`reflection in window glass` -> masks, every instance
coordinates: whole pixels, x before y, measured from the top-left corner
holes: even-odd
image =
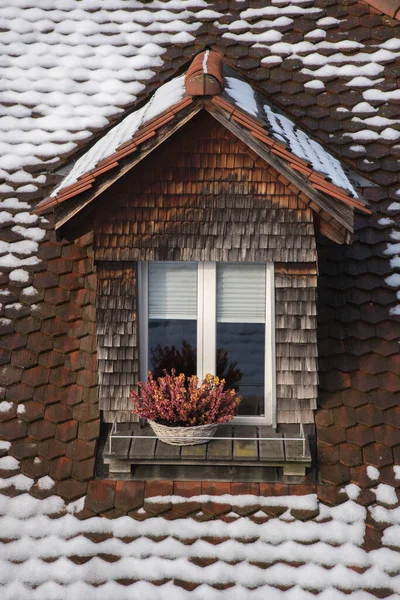
[[[197,263],[169,262],[149,262],[149,289],[148,312],[149,318],[148,341],[149,351],[148,362],[149,368],[157,378],[162,375],[165,368],[169,373],[173,367],[179,373],[183,372],[187,375],[196,374],[197,320]]]
[[[148,360],[149,368],[157,378],[162,376],[165,368],[169,373],[173,367],[179,373],[185,373],[187,376],[196,374],[196,351],[197,325],[196,321],[165,319],[149,319],[149,355]]]
[[[221,263],[217,265],[217,375],[226,379],[228,386],[235,388],[242,397],[239,415],[261,416],[265,414],[264,402],[265,338],[265,288],[266,284],[265,265]]]

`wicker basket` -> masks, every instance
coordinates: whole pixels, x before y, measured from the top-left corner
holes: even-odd
[[[209,424],[197,426],[181,427],[166,426],[150,420],[148,422],[157,437],[166,444],[183,446],[184,445],[194,445],[206,443],[213,437],[218,426],[218,424]]]

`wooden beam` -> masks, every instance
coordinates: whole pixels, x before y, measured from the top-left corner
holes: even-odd
[[[283,263],[275,262],[274,267],[275,273],[283,274],[288,275],[297,275],[301,276],[308,275],[317,275],[318,271],[316,263]]]
[[[60,205],[55,214],[55,229],[58,230],[90,203],[130,170],[195,116],[203,107],[203,101],[191,106],[187,111],[183,110],[184,114],[180,114],[176,121],[173,125],[167,124],[160,129],[157,136],[146,143],[140,150],[136,156],[127,158],[126,163],[122,165],[118,172],[111,174],[97,187],[89,193],[85,194],[75,203],[73,207],[68,203],[68,207]]]
[[[346,235],[348,232],[348,230],[339,230],[335,228],[329,223],[321,219],[317,219],[316,225],[321,234],[327,237],[333,241],[340,244],[348,243],[348,239]]]
[[[316,190],[309,184],[296,172],[287,164],[275,155],[261,142],[256,139],[248,132],[228,118],[224,110],[209,101],[205,101],[205,108],[214,118],[228,129],[232,133],[258,154],[257,155],[285,177],[302,192],[348,230],[353,232],[353,225],[352,221],[343,209],[344,207],[342,203],[338,206]]]

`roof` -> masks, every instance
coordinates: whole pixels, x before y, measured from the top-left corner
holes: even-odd
[[[288,487],[283,484],[274,488],[268,484],[201,484],[197,482],[176,483],[174,488],[171,482],[130,482],[92,481],[87,498],[66,505],[58,496],[51,495],[51,479],[43,477],[40,500],[26,493],[31,484],[29,478],[20,475],[15,481],[16,491],[9,496],[0,496],[1,539],[7,542],[0,546],[0,584],[3,599],[62,600],[83,598],[101,600],[113,596],[121,600],[139,596],[147,599],[188,598],[203,600],[223,598],[265,598],[266,594],[284,600],[309,600],[313,598],[366,600],[375,596],[395,598],[400,592],[399,502],[393,486],[372,483],[380,473],[370,468],[370,489],[367,493],[354,484],[349,485],[336,495],[335,506],[317,497],[316,486],[298,486],[297,495],[287,495]],[[382,547],[371,551],[377,536],[382,538]],[[7,480],[2,479],[0,485],[7,485]],[[98,518],[99,513],[111,518]],[[15,466],[8,461],[11,472]]]
[[[346,156],[358,160],[365,172],[370,172],[363,160],[369,156],[368,145],[375,143],[380,132],[388,147],[395,144],[398,137],[395,123],[398,117],[397,110],[385,111],[383,102],[395,103],[397,91],[392,87],[381,89],[380,85],[383,71],[391,78],[391,70],[385,67],[398,58],[400,48],[395,29],[385,24],[379,15],[370,14],[366,4],[356,4],[349,14],[340,15],[334,6],[324,8],[296,2],[276,3],[260,8],[234,4],[228,12],[224,1],[209,5],[203,0],[194,0],[142,3],[105,0],[100,12],[95,1],[77,5],[74,0],[63,0],[56,6],[34,0],[18,0],[11,5],[3,0],[0,7],[2,21],[8,24],[0,48],[7,57],[0,66],[3,84],[1,95],[3,117],[0,123],[2,134],[0,173],[6,180],[0,192],[33,193],[41,181],[36,181],[39,172],[55,166],[65,157],[88,140],[93,132],[103,128],[186,62],[199,48],[194,46],[197,35],[200,46],[215,45],[228,57],[232,48],[232,59],[249,77],[265,87],[269,97],[274,100],[284,91],[285,105],[291,113],[294,98],[312,128],[328,116],[336,123],[335,129],[320,129],[317,134],[329,140],[338,154],[346,148]],[[276,76],[283,62],[289,68],[291,61],[299,72],[294,83],[289,85],[292,75],[290,68],[282,81]],[[343,123],[354,117],[347,140],[339,139]],[[355,33],[357,23],[352,12],[362,21],[363,32]],[[243,47],[235,59],[233,48],[236,43]],[[334,85],[335,80],[343,80],[342,86]],[[19,131],[18,138],[12,133],[17,126]],[[346,100],[341,106],[338,93]],[[349,37],[342,32],[354,31]],[[30,173],[33,164],[36,172]]]
[[[1,333],[0,346],[2,350],[0,424],[2,462],[0,475],[1,547],[2,597],[16,599],[131,597],[133,589],[144,598],[187,597],[186,588],[195,588],[190,598],[263,597],[342,599],[364,600],[375,595],[398,598],[399,509],[391,492],[398,489],[399,439],[399,323],[399,232],[396,223],[400,210],[398,145],[400,114],[398,83],[399,25],[362,2],[331,3],[270,0],[269,5],[231,0],[167,0],[148,3],[122,0],[60,0],[57,5],[49,0],[1,0],[1,84],[0,205]],[[353,246],[340,249],[329,243],[320,250],[320,405],[317,422],[320,486],[308,490],[277,485],[258,489],[233,486],[221,493],[253,495],[253,507],[198,503],[147,503],[145,497],[161,495],[160,485],[104,482],[104,487],[92,479],[99,416],[94,404],[82,400],[81,391],[92,392],[91,344],[93,277],[90,271],[90,237],[81,245],[49,242],[53,226],[29,211],[58,183],[51,173],[101,135],[127,112],[134,110],[164,82],[176,76],[200,50],[212,46],[272,103],[326,148],[365,175],[374,185],[363,192],[375,209],[372,216],[357,215]],[[257,496],[316,494],[320,517],[309,511],[274,514],[271,506],[258,507]],[[114,579],[113,560],[119,575],[138,566],[137,557],[152,568],[184,568],[196,582],[180,580],[181,572],[169,571],[176,579],[138,581]],[[222,529],[230,518],[229,540],[199,535],[212,529],[198,529],[194,538],[181,539],[188,523],[195,528],[210,515]],[[337,491],[350,481],[363,486],[344,512],[333,510],[347,497]],[[354,535],[352,546],[327,540],[326,530],[342,530],[344,516],[346,535]],[[255,539],[241,537],[242,530],[257,523],[259,509],[267,515],[266,527],[258,524]],[[199,495],[168,482],[163,493],[178,496]],[[80,499],[87,493],[88,508],[81,510],[82,500],[65,513],[63,499]],[[287,552],[300,550],[307,563],[286,564]],[[271,564],[249,564],[260,547]],[[176,537],[161,539],[159,526],[169,524]],[[164,557],[174,543],[181,555],[174,562]],[[304,579],[314,583],[318,574],[317,590],[305,589]],[[101,581],[103,568],[111,575],[109,584]],[[201,487],[201,494],[214,495],[222,492]],[[266,587],[260,591],[251,587],[255,581]],[[353,589],[342,589],[346,580]]]
[[[367,4],[371,6],[378,11],[395,19],[400,20],[400,0],[364,0]]]
[[[339,161],[285,116],[273,110],[262,96],[257,97],[253,89],[248,83],[232,73],[220,79],[226,95],[234,106],[247,114],[259,119],[274,139],[282,144],[293,154],[304,161],[314,170],[322,174],[330,181],[347,192],[353,197],[357,197],[357,193],[344,171]],[[189,98],[185,88],[185,79],[186,75],[182,75],[161,86],[142,108],[130,114],[98,141],[74,164],[71,170],[58,187],[52,192],[51,197],[59,196],[61,191],[75,183],[87,173],[100,170],[104,161],[124,148],[127,142],[133,138],[138,146],[137,136],[141,128],[154,119],[156,127],[160,126],[157,117],[172,108],[177,112],[184,97]],[[207,56],[207,52],[197,56]]]
[[[172,107],[178,105],[185,95],[184,76],[180,76],[161,86],[145,105],[140,109],[132,113],[115,126],[75,163],[71,170],[58,187],[52,192],[51,197],[57,196],[59,192],[77,182],[82,176],[98,167],[101,168],[104,161],[116,152],[123,149],[122,147],[137,134],[141,127],[143,127],[150,121],[154,119]]]
[[[307,163],[309,167],[325,176],[324,178],[345,191],[352,197],[357,198],[357,192],[347,176],[340,162],[336,159],[320,144],[314,141],[310,135],[306,133],[291,120],[271,107],[265,98],[259,94],[255,94],[253,89],[248,83],[237,77],[231,75],[225,77],[225,88],[226,94],[234,102],[235,106],[241,109],[248,114],[260,119],[273,138],[277,141],[283,143],[290,152]]]
[[[339,161],[289,119],[271,107],[264,96],[254,90],[251,85],[239,77],[233,69],[226,67],[217,53],[208,50],[195,57],[186,74],[177,77],[161,86],[144,106],[126,117],[78,159],[64,179],[48,199],[39,204],[35,211],[39,214],[84,193],[83,207],[99,195],[118,178],[166,139],[180,126],[179,119],[184,124],[203,108],[231,130],[230,121],[234,122],[234,127],[246,130],[245,137],[249,135],[261,145],[261,151],[250,141],[251,148],[291,181],[291,173],[296,172],[293,183],[303,182],[299,189],[307,195],[307,189],[312,189],[311,197],[320,208],[326,209],[324,198],[314,194],[315,189],[345,204],[368,212],[348,178]],[[62,221],[56,220],[56,227],[66,224],[70,217],[67,207],[67,213],[63,212]],[[328,212],[335,218],[341,219],[337,212],[327,207]],[[75,202],[71,216],[75,216],[78,210]],[[109,172],[118,168],[120,173],[109,176]],[[133,160],[130,166],[125,159],[132,156]],[[346,227],[352,230],[352,219]],[[271,162],[271,155],[280,158]],[[209,104],[208,98],[212,98],[213,107]],[[282,173],[281,164],[287,164]],[[189,113],[185,110],[193,103]],[[219,116],[222,108],[223,115]]]

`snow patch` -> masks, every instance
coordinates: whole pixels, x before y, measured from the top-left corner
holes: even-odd
[[[337,24],[340,23],[340,20],[336,18],[327,16],[329,17],[324,17],[318,20],[316,24],[321,27],[332,26]]]
[[[232,98],[239,107],[254,117],[258,117],[258,111],[253,89],[248,83],[233,77],[227,77],[225,78],[227,85],[225,92]]]
[[[81,498],[68,504],[66,507],[67,512],[71,514],[74,514],[83,510],[84,508],[85,500],[85,496]]]
[[[321,29],[316,29],[309,32],[305,35],[305,39],[323,39],[325,38],[327,34],[325,30]]]
[[[14,486],[18,490],[25,491],[29,491],[33,485],[34,481],[30,478],[22,474],[19,474],[14,476],[7,479],[0,479],[0,489],[9,488],[7,487]]]
[[[369,465],[367,467],[367,476],[368,476],[370,480],[374,481],[379,479],[380,474],[378,469],[376,467]]]
[[[394,273],[385,279],[385,281],[389,286],[394,287],[400,287],[400,274]]]
[[[342,491],[344,491],[351,500],[356,500],[358,497],[361,491],[359,486],[355,484],[349,484],[343,488]]]
[[[31,227],[27,228],[19,225],[15,225],[17,226],[12,227],[12,231],[19,234],[25,238],[33,240],[38,242],[42,240],[46,236],[46,231],[40,228]]]
[[[378,111],[378,109],[373,107],[367,102],[361,102],[354,106],[353,111],[355,113],[374,113]]]
[[[39,489],[44,490],[48,490],[52,488],[55,484],[54,480],[50,477],[49,476],[45,476],[40,478],[37,482]]]
[[[327,152],[321,145],[310,138],[307,134],[302,131],[289,119],[283,115],[272,110],[268,105],[264,105],[264,109],[269,127],[275,138],[285,143],[294,154],[310,163],[315,170],[325,174],[336,185],[349,191],[353,196],[357,197],[357,193],[344,172],[340,162]]]
[[[30,276],[29,272],[23,269],[16,269],[12,271],[11,271],[9,275],[9,280],[12,282],[27,283],[29,280]]]
[[[249,495],[251,494],[235,495],[226,494],[218,496],[208,495],[203,494],[190,497],[190,502],[195,502],[202,503],[211,502],[243,507],[250,506],[257,504],[261,506],[277,506],[303,510],[315,510],[318,505],[317,496],[313,494],[298,496],[274,496],[268,497]],[[182,496],[175,495],[173,496],[156,496],[145,498],[150,503],[162,503],[181,504],[187,502],[187,498]]]
[[[38,294],[38,290],[34,287],[32,286],[28,286],[22,290],[22,294],[29,297]]]
[[[305,83],[305,88],[319,90],[325,89],[325,85],[322,81],[318,80],[312,80],[310,81]]]
[[[12,471],[18,469],[20,464],[18,460],[11,456],[6,456],[1,458],[0,459],[0,470],[7,470]]]
[[[376,488],[372,488],[371,492],[372,491],[375,493],[377,502],[380,502],[384,504],[391,505],[397,504],[398,500],[396,493],[393,487],[386,484],[380,483]]]

